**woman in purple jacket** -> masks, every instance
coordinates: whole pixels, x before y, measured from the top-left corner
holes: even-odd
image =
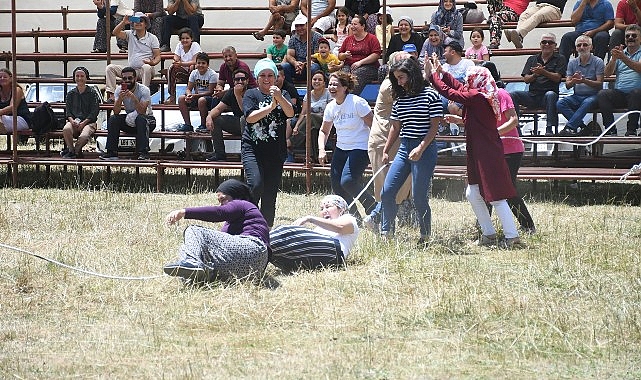
[[[261,278],[268,261],[269,251],[269,228],[265,219],[255,205],[251,201],[251,193],[248,185],[235,179],[230,179],[220,184],[215,193],[221,206],[205,206],[185,208],[172,211],[166,217],[167,224],[172,225],[184,218],[212,222],[225,222],[220,231],[196,225],[189,225],[184,232],[184,242],[179,249],[179,261],[164,266],[164,272],[169,275],[180,277],[194,284],[217,280],[223,281]]]

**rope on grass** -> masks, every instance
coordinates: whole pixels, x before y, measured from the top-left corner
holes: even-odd
[[[103,274],[87,270],[69,265],[47,257],[22,249],[1,243],[0,244],[0,248],[4,248],[10,250],[16,251],[24,254],[38,258],[59,266],[65,268],[85,274],[91,276],[109,279],[126,280],[147,280],[159,278],[165,276],[163,275],[140,277],[121,276],[109,275]]]

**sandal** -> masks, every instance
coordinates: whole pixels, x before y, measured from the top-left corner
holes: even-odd
[[[257,40],[264,41],[264,36],[259,32],[257,31],[252,33],[253,37]]]

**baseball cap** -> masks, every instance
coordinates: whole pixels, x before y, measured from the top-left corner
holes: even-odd
[[[403,51],[408,53],[417,52],[417,49],[415,45],[413,44],[404,44],[402,48]]]
[[[302,14],[298,14],[294,20],[292,24],[293,25],[298,25],[305,24],[309,21],[308,20],[306,16]]]

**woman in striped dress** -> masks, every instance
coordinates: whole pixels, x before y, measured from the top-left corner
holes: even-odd
[[[348,206],[346,201],[338,195],[328,195],[321,200],[320,211],[320,216],[305,216],[298,219],[290,225],[278,226],[270,232],[271,257],[270,262],[277,267],[286,272],[298,269],[312,269],[328,267],[338,267],[342,266],[357,238],[359,230],[356,219],[348,213]],[[315,225],[315,229],[311,230],[303,226],[308,223]]]
[[[434,142],[442,116],[442,107],[438,93],[426,84],[417,61],[411,57],[394,64],[391,68],[389,78],[391,82],[395,101],[390,118],[391,128],[383,153],[383,164],[387,164],[389,160],[388,154],[396,142],[400,137],[400,146],[386,176],[381,195],[383,214],[381,232],[384,236],[391,236],[394,232],[394,222],[397,214],[396,195],[409,175],[412,174],[412,188],[413,198],[419,221],[420,232],[419,245],[427,244],[431,231],[431,212],[428,197],[431,181],[437,158],[437,148]]]

